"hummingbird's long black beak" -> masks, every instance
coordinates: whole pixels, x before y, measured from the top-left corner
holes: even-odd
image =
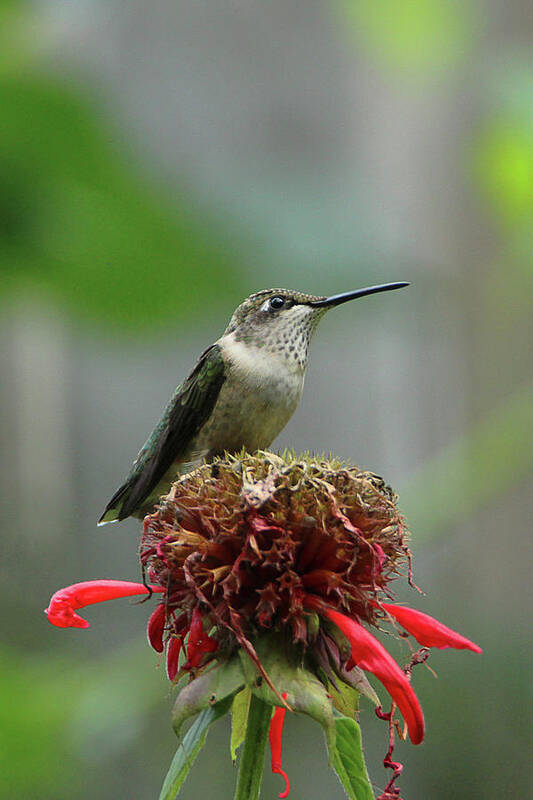
[[[408,282],[403,281],[378,285],[335,295],[309,303],[313,307],[317,307],[330,308],[351,300],[376,293],[402,288],[408,286]]]

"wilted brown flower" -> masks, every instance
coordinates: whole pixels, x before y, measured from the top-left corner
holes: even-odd
[[[165,588],[167,637],[179,637],[199,603],[207,629],[216,626],[216,639],[225,651],[238,644],[251,652],[256,633],[271,628],[290,628],[293,642],[307,645],[316,638],[303,600],[308,593],[350,616],[374,625],[381,612],[376,601],[386,593],[387,584],[401,573],[409,554],[403,523],[395,503],[396,496],[380,477],[333,461],[262,452],[254,455],[243,453],[205,465],[178,480],[155,513],[145,518],[140,554],[150,582]]]
[[[423,648],[453,647],[481,652],[478,646],[424,613],[392,602],[391,581],[403,575],[411,581],[411,564],[405,526],[391,489],[376,475],[332,459],[261,452],[251,455],[245,452],[215,460],[178,479],[153,513],[145,518],[139,554],[147,585],[131,584],[121,581],[92,581],[65,588],[55,593],[46,612],[53,625],[83,627],[89,624],[74,612],[90,603],[135,594],[161,593],[148,624],[148,639],[157,652],[166,651],[167,674],[174,681],[187,674],[190,680],[180,688],[174,711],[174,726],[179,736],[183,721],[202,710],[217,709],[218,716],[231,708],[246,719],[246,702],[236,700],[247,696],[253,725],[270,725],[273,770],[286,777],[281,767],[282,710],[275,713],[270,723],[269,709],[276,706],[306,713],[322,724],[333,764],[345,787],[355,763],[365,798],[372,795],[362,757],[355,720],[359,694],[366,694],[377,706],[378,715],[389,720],[391,738],[394,732],[394,712],[397,705],[415,745],[424,738],[424,715],[409,681],[411,666],[426,659],[427,650],[413,654],[410,666],[403,671],[368,629],[388,622],[412,635]],[[365,673],[374,673],[392,697],[393,706],[385,715]],[[382,797],[399,796],[394,783],[401,767],[392,760],[392,737],[384,764],[395,772]],[[245,748],[241,765],[251,774]],[[246,787],[238,783],[238,798],[245,798]],[[336,747],[340,735],[344,748]]]

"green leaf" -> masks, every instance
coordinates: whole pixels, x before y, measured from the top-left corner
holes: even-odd
[[[215,705],[208,707],[197,717],[178,747],[167,774],[158,800],[174,800],[190,770],[198,753],[204,744],[210,725],[229,711],[231,706],[232,698],[228,697]]]
[[[240,762],[236,791],[234,800],[258,800],[260,792],[262,776],[264,767],[265,754],[268,732],[272,714],[272,705],[260,699],[257,695],[252,695],[249,709],[244,746]]]
[[[364,760],[360,727],[355,720],[342,716],[336,716],[335,725],[337,733],[336,740],[333,750],[330,754],[331,761],[348,797],[352,800],[375,800]]]
[[[331,697],[334,708],[344,716],[350,717],[354,717],[358,709],[359,701],[359,692],[355,689],[339,680],[336,687],[330,682],[328,682],[327,690]]]
[[[221,664],[205,672],[180,690],[175,703],[172,714],[172,723],[176,734],[179,738],[183,722],[188,718],[195,715],[209,706],[213,706],[243,688],[245,681],[240,659],[237,655],[232,659]]]
[[[244,740],[245,736],[249,710],[251,694],[251,688],[247,687],[234,696],[232,708],[232,729],[230,747],[232,760],[235,764],[236,758],[236,754],[238,749]]]

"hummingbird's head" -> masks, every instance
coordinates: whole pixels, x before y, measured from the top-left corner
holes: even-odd
[[[309,341],[320,319],[328,310],[349,300],[375,293],[400,288],[409,284],[405,282],[379,285],[328,297],[311,295],[284,289],[265,289],[253,294],[237,307],[223,336],[233,335],[234,340],[283,355],[305,369]]]

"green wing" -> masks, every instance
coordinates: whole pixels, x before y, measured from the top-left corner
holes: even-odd
[[[215,344],[204,351],[191,375],[176,390],[165,410],[162,419],[143,446],[126,481],[112,497],[100,519],[99,524],[124,519],[134,513],[140,507],[175,461],[186,454],[192,440],[211,413],[225,379],[223,358],[219,346]]]

